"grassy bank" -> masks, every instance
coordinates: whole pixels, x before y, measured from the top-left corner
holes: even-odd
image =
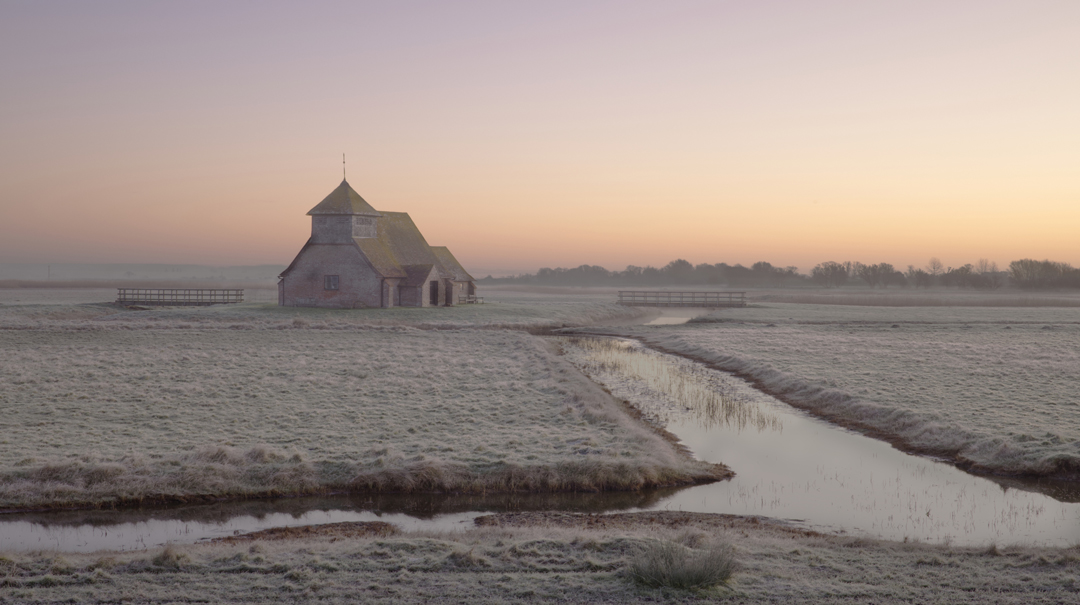
[[[487,330],[419,330],[407,328],[322,329],[307,323],[294,323],[287,329],[112,329],[61,329],[0,330],[0,405],[0,508],[11,510],[232,498],[339,491],[446,492],[621,490],[698,482],[727,476],[728,470],[688,459],[652,429],[630,417],[617,402],[552,353],[541,339],[522,332]]]
[[[606,331],[613,334],[638,337],[649,346],[695,359],[747,378],[763,390],[795,406],[840,424],[891,442],[908,451],[944,457],[974,471],[1004,475],[1051,477],[1075,481],[1080,475],[1080,402],[1075,391],[1075,377],[1080,371],[1080,321],[1073,309],[905,308],[819,306],[773,303],[755,308],[720,310],[684,326],[661,329],[645,327]]]
[[[324,528],[284,530],[204,544],[131,553],[57,554],[48,552],[0,555],[0,598],[7,602],[215,601],[228,603],[293,601],[418,603],[423,602],[499,603],[508,601],[606,603],[646,602],[923,603],[1063,603],[1080,601],[1080,547],[1065,549],[1005,547],[966,549],[820,535],[763,519],[667,512],[596,516],[546,513],[494,515],[478,519],[478,527],[462,533],[399,533],[383,524],[341,524]],[[733,546],[737,569],[727,585],[698,591],[648,587],[634,580],[629,570],[644,551],[661,547],[692,555],[718,544]]]

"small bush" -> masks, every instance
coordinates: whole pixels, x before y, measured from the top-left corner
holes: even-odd
[[[733,547],[727,544],[715,544],[705,549],[699,550],[691,549],[672,542],[659,542],[647,546],[631,563],[628,571],[634,580],[646,586],[682,589],[700,589],[726,584],[736,569],[736,565]]]

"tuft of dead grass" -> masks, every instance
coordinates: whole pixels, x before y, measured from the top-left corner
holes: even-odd
[[[633,580],[643,585],[655,588],[671,588],[684,590],[709,588],[726,584],[734,573],[737,567],[734,548],[729,544],[724,543],[712,544],[703,549],[694,549],[674,542],[664,541],[656,541],[646,546],[639,555],[632,560],[628,567],[628,573]]]
[[[152,564],[158,567],[177,569],[181,568],[192,561],[190,556],[172,543],[167,543],[151,560]]]

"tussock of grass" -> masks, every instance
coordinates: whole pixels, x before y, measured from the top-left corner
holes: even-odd
[[[177,569],[190,562],[190,556],[186,553],[182,551],[173,544],[170,543],[165,545],[159,553],[152,557],[151,562],[158,567]]]
[[[657,541],[646,546],[638,556],[632,560],[628,568],[629,575],[637,582],[643,585],[656,588],[695,589],[702,589],[726,584],[736,570],[735,549],[729,544],[713,544],[703,549],[694,549],[673,542]]]

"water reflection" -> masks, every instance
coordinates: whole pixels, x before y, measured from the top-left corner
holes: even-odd
[[[725,463],[737,473],[733,480],[683,490],[656,505],[661,508],[702,512],[761,515],[802,521],[819,529],[860,533],[897,540],[911,539],[962,544],[1011,543],[1070,545],[1080,543],[1080,508],[1077,483],[988,479],[966,473],[949,464],[905,454],[878,440],[828,424],[757,391],[743,381],[685,359],[648,350],[632,341],[589,342],[585,339],[561,339],[568,358],[617,396],[658,412],[654,415],[702,460]],[[703,411],[701,389],[717,389],[719,399],[757,410],[742,417],[769,418],[769,423],[713,421],[710,413]],[[1010,487],[1044,490],[1039,494]]]
[[[225,502],[205,505],[10,514],[0,518],[0,551],[58,550],[76,552],[103,550],[136,550],[157,546],[167,542],[184,543],[277,527],[353,521],[388,521],[406,530],[457,530],[469,527],[471,519],[485,513],[551,510],[594,513],[651,508],[678,492],[678,488],[635,492],[468,495],[426,494],[368,494]]]

